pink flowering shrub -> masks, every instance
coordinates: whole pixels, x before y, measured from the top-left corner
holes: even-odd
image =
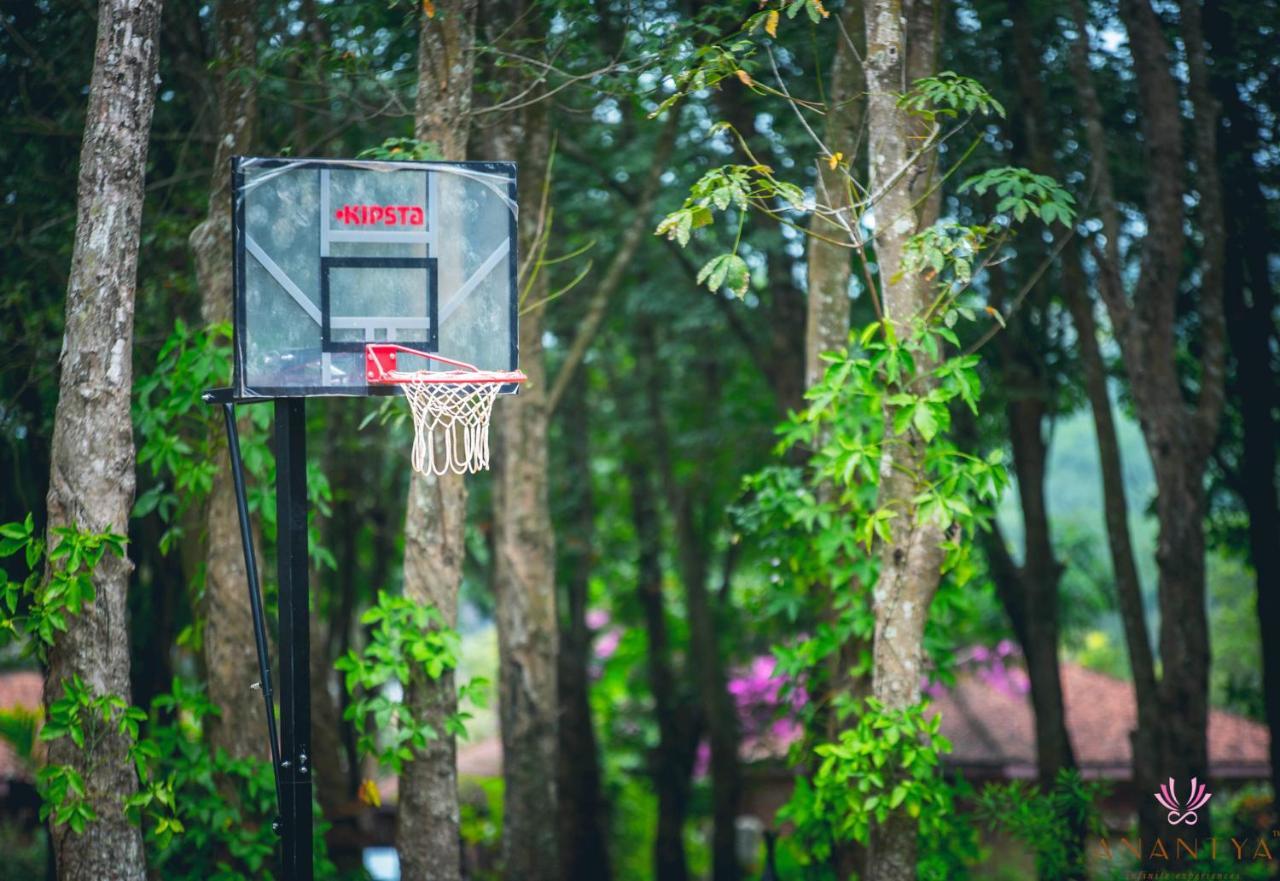
[[[957,675],[970,674],[975,675],[987,686],[1007,696],[1022,697],[1029,693],[1029,680],[1022,663],[1020,651],[1012,641],[1006,639],[1000,641],[994,648],[980,645],[971,646],[956,653],[952,670]],[[946,687],[937,681],[926,681],[922,687],[930,697],[939,697]]]

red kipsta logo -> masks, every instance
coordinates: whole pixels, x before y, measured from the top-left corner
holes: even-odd
[[[406,205],[345,205],[335,212],[335,218],[345,225],[358,225],[362,226],[382,224],[388,226],[399,225],[422,226],[424,222],[424,211],[422,207]]]

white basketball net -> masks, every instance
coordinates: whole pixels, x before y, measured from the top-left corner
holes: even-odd
[[[473,473],[488,469],[490,460],[489,429],[494,402],[503,383],[524,380],[523,374],[474,371],[423,371],[390,374],[402,385],[412,412],[415,432],[411,458],[413,468],[420,473],[442,475],[450,471],[460,474]]]

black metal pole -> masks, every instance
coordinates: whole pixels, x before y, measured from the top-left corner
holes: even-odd
[[[305,398],[276,399],[275,404],[275,447],[277,475],[277,502],[281,719],[282,849],[284,881],[312,881],[313,822],[310,741],[309,608],[305,420]]]
[[[265,707],[277,801],[277,811],[282,809],[280,750],[277,731],[265,625],[258,572],[248,509],[241,453],[233,403],[227,402],[222,405],[225,419],[228,444],[245,563],[261,688]],[[278,816],[273,825],[279,831],[280,820]]]

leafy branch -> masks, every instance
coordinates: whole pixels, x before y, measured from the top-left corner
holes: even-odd
[[[445,718],[443,732],[416,716],[408,702],[389,692],[388,686],[396,685],[400,695],[407,695],[417,674],[436,681],[457,667],[460,636],[448,626],[436,608],[379,590],[377,603],[362,615],[361,623],[374,626],[363,652],[350,651],[335,663],[335,668],[345,674],[345,686],[352,699],[343,717],[354,722],[358,733],[357,749],[363,754],[374,757],[380,766],[398,774],[430,740],[446,735],[465,737],[469,711],[457,711]],[[459,700],[483,707],[488,683],[477,677],[459,688]]]

